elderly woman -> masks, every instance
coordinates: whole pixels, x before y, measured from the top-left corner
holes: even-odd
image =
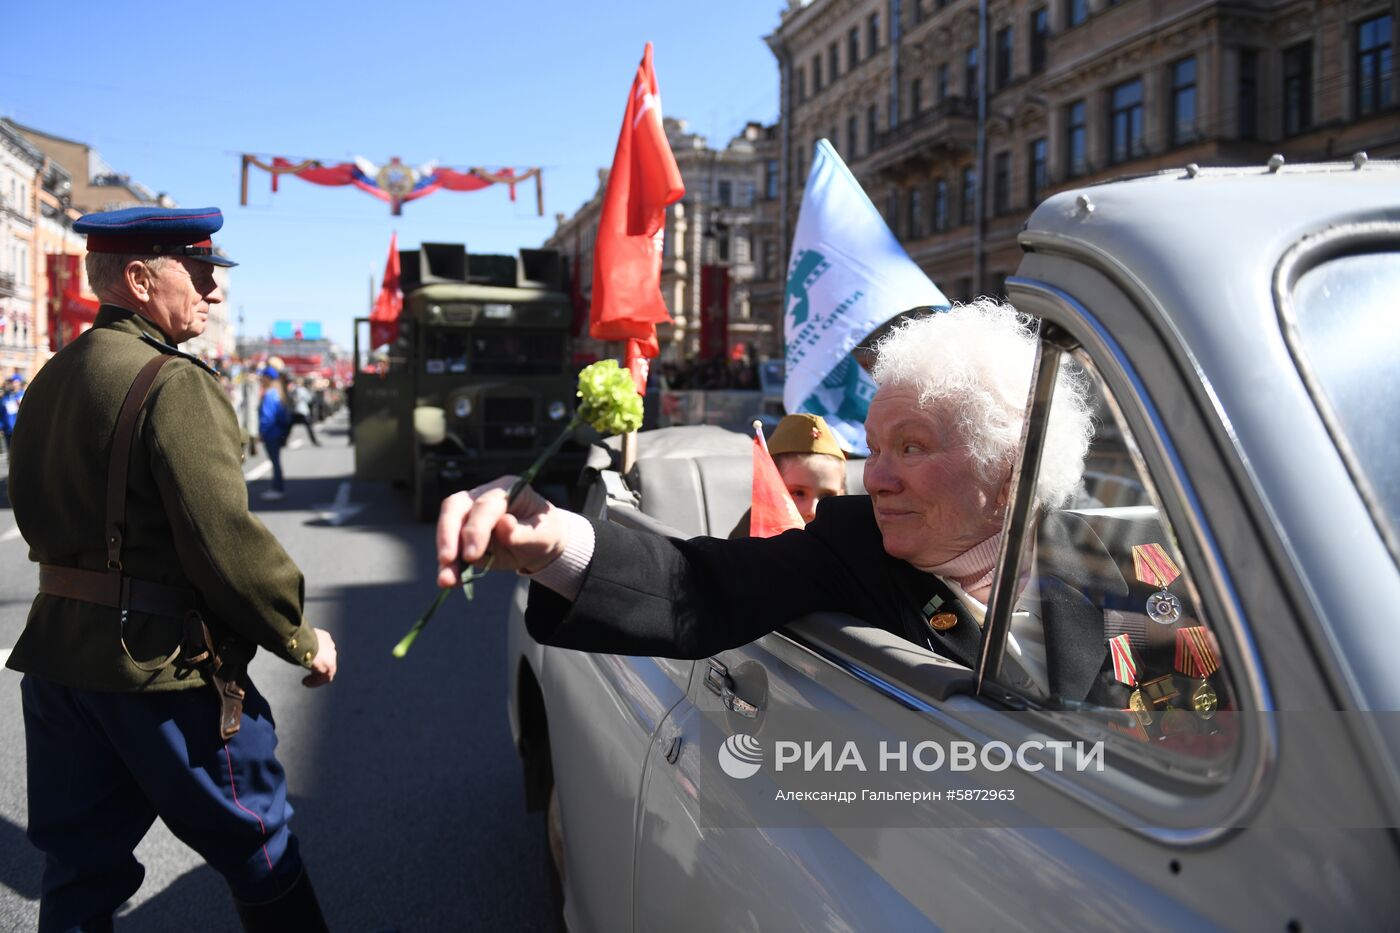
[[[669,539],[634,532],[554,508],[537,495],[523,495],[506,510],[507,478],[445,500],[438,525],[440,585],[451,585],[464,562],[479,561],[489,546],[496,552],[495,564],[535,577],[525,621],[534,638],[549,645],[610,653],[699,658],[748,642],[791,620],[821,609],[847,612],[973,667],[992,578],[1032,371],[1036,337],[1028,320],[1008,306],[985,300],[901,323],[879,343],[873,375],[878,387],[865,424],[871,451],[863,474],[868,495],[826,498],[808,527],[767,539]],[[1082,699],[1096,688],[1105,656],[1102,618],[1087,609],[1044,618],[1086,630],[1079,636],[1044,640],[1023,629],[1022,662],[1010,666],[1043,691]],[[1045,510],[1060,506],[1077,489],[1090,431],[1090,418],[1081,382],[1065,370],[1060,378],[1037,496]]]

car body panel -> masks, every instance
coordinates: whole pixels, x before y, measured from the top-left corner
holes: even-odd
[[[1400,218],[1400,167],[1184,171],[1066,192],[1039,207],[1021,238],[1028,254],[1007,288],[1018,307],[1063,327],[1080,345],[1122,408],[1195,580],[1198,602],[1221,636],[1221,653],[1246,709],[1285,712],[1261,717],[1224,781],[1206,794],[1183,795],[1141,772],[1111,768],[1104,775],[1005,772],[1006,782],[1056,824],[985,819],[966,809],[959,827],[764,827],[776,785],[766,772],[741,782],[718,769],[717,748],[737,731],[760,735],[766,718],[788,713],[850,718],[871,738],[1012,739],[1034,733],[1036,719],[987,718],[998,706],[983,696],[935,696],[889,676],[831,642],[831,619],[805,619],[712,660],[764,683],[764,705],[753,721],[727,713],[706,685],[707,659],[678,672],[636,667],[652,659],[595,659],[548,647],[535,656],[513,631],[511,663],[542,664],[558,784],[572,802],[563,815],[569,861],[616,860],[630,841],[628,884],[601,870],[568,878],[571,929],[1050,929],[1373,928],[1400,910],[1397,786],[1397,714],[1339,716],[1323,735],[1293,711],[1400,710],[1400,651],[1386,607],[1400,604],[1400,576],[1302,378],[1281,330],[1272,284],[1278,263],[1300,240],[1325,228],[1379,217]],[[957,775],[881,775],[881,787],[946,790]],[[666,456],[686,457],[683,434],[668,435]],[[611,515],[622,521],[636,503],[617,501]],[[568,736],[554,738],[556,710]],[[702,441],[690,456],[712,456]]]

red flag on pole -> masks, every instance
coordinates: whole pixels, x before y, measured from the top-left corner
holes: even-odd
[[[652,45],[648,42],[632,86],[607,183],[595,249],[590,328],[593,339],[626,341],[625,360],[641,395],[645,393],[647,361],[659,353],[655,325],[670,318],[660,292],[660,279],[665,209],[684,195],[684,185],[664,131],[658,85],[652,61]]]
[[[753,469],[750,518],[750,537],[771,537],[791,529],[806,527],[804,522],[764,442],[761,425],[755,421],[755,437],[753,451]]]
[[[400,286],[401,267],[395,232],[391,235],[391,241],[381,288],[370,315],[371,329],[371,348],[391,343],[397,338],[399,330],[398,320],[402,309],[403,298]]]

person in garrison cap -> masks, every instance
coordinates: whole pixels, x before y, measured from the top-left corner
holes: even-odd
[[[814,519],[818,503],[823,499],[846,494],[846,455],[826,422],[818,414],[798,413],[786,415],[779,423],[767,441],[768,450],[803,521],[809,523]],[[729,535],[730,538],[748,537],[750,533],[750,512],[746,511]]]
[[[112,915],[138,888],[145,872],[132,853],[157,816],[226,879],[247,930],[324,930],[324,922],[288,823],[290,813],[269,705],[247,678],[246,665],[258,646],[304,670],[307,687],[330,683],[336,672],[336,650],[330,635],[303,620],[303,575],[268,530],[249,512],[237,420],[213,370],[176,347],[205,330],[211,306],[223,300],[213,269],[235,264],[216,252],[209,237],[223,225],[219,209],[136,208],[86,215],[73,228],[88,237],[87,273],[102,304],[93,327],[58,352],[31,381],[10,457],[9,494],[18,527],[39,567],[39,591],[7,666],[24,673],[21,685],[28,763],[29,838],[45,855],[39,930],[110,929]]]

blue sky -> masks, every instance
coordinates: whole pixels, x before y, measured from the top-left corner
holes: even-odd
[[[352,318],[367,314],[370,275],[379,280],[392,230],[405,248],[423,241],[466,242],[474,252],[506,252],[540,243],[552,232],[554,212],[571,213],[596,190],[598,168],[609,164],[633,74],[646,41],[653,41],[664,110],[721,145],[749,119],[771,122],[777,118],[777,66],[762,37],[776,29],[784,0],[572,2],[426,3],[198,4],[164,8],[118,3],[10,4],[2,16],[14,50],[0,65],[0,116],[94,145],[113,168],[189,207],[221,206],[227,223],[216,239],[239,262],[228,298],[234,315],[243,309],[245,334],[266,333],[274,320],[321,320],[329,337],[348,344]],[[388,205],[352,188],[324,188],[286,177],[272,196],[267,174],[251,170],[249,207],[237,206],[240,152],[343,161],[359,155],[381,164],[396,155],[412,166],[434,160],[457,167],[542,166],[546,216],[536,217],[533,187],[523,185],[513,205],[502,186],[471,193],[438,192],[391,216]]]

